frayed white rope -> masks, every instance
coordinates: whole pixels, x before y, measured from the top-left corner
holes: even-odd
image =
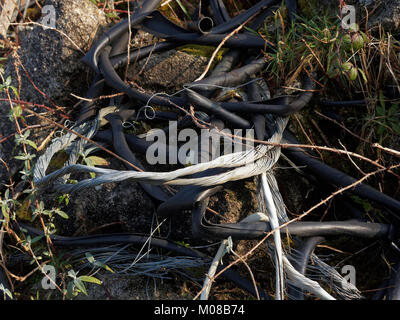
[[[284,283],[283,260],[283,256],[281,238],[280,232],[278,231],[273,234],[275,246],[275,254],[276,276],[276,300],[284,300]],[[269,218],[269,222],[272,230],[273,230],[279,227],[279,223],[277,215],[277,211],[274,202],[273,196],[270,189],[265,172],[261,176],[261,184],[266,206],[267,214]]]
[[[123,171],[85,166],[83,165],[68,165],[45,176],[45,171],[50,160],[53,154],[71,143],[72,138],[68,134],[63,137],[62,143],[51,145],[50,151],[46,153],[45,159],[40,159],[40,164],[38,167],[38,173],[34,175],[34,181],[37,186],[43,186],[51,184],[60,177],[75,172],[92,172],[98,174],[97,178],[84,180],[72,185],[66,184],[57,185],[55,190],[68,193],[110,182],[117,182],[129,179],[156,184],[185,185],[189,184],[203,186],[208,186],[242,179],[261,174],[272,167],[278,159],[280,154],[280,148],[276,146],[264,145],[259,145],[249,150],[225,155],[219,157],[212,161],[198,164],[170,172],[145,172]],[[234,168],[230,171],[217,175],[199,178],[183,178],[184,176],[193,174],[217,167],[230,168]],[[279,143],[281,139],[283,131],[288,121],[288,118],[278,118],[277,123],[278,129],[269,141],[275,143]]]
[[[307,291],[324,300],[337,300],[328,293],[320,286],[318,282],[312,280],[303,275],[295,269],[285,255],[283,255],[283,261],[285,268],[286,273],[292,284],[299,288]]]
[[[34,167],[33,173],[34,181],[42,180],[46,175],[46,171],[53,156],[59,151],[64,150],[71,146],[72,144],[78,137],[75,133],[67,132],[66,134],[60,137],[55,138],[50,145],[46,150],[44,154],[39,157]],[[99,118],[89,122],[86,122],[75,128],[74,127],[74,131],[80,134],[84,135],[93,136],[97,130],[99,125]],[[86,144],[84,140],[74,145],[70,151],[70,157],[66,165],[68,166],[76,162],[77,158],[77,151],[81,150]]]

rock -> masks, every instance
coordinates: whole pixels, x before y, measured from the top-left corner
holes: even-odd
[[[400,0],[387,0],[385,1],[380,1],[380,4],[378,8],[369,19],[369,27],[376,27],[380,24],[383,26],[386,32],[390,31],[395,32],[399,32],[400,20]],[[378,1],[374,0],[375,1],[368,1],[371,2],[371,7],[374,7]]]
[[[144,277],[122,276],[101,276],[99,277],[102,281],[102,285],[90,284],[86,285],[88,293],[88,296],[80,295],[76,298],[79,300],[172,300],[189,299],[193,297],[179,294],[179,290],[172,290],[173,284],[169,283],[172,281],[160,281],[158,278],[154,283],[153,279]]]
[[[95,189],[90,188],[79,193],[71,195],[71,199],[70,203],[65,210],[69,216],[71,221],[59,221],[58,226],[61,233],[66,235],[77,234],[87,234],[90,230],[109,225],[115,224],[114,229],[130,232],[143,233],[147,234],[151,233],[153,214],[155,210],[151,200],[138,184],[133,182],[125,181],[118,183],[113,183],[102,185]],[[99,233],[105,231],[99,229]]]
[[[54,7],[56,14],[55,26],[57,30],[47,29],[37,25],[22,28],[19,32],[20,45],[17,52],[21,62],[35,85],[49,97],[57,103],[68,101],[68,97],[71,92],[80,92],[83,78],[82,73],[88,70],[87,66],[79,60],[89,48],[99,28],[107,23],[103,13],[89,1],[73,0],[69,1],[57,0],[55,1],[46,1],[44,5],[50,5]],[[21,99],[37,103],[50,103],[47,99],[34,88],[22,69],[20,67],[21,81]],[[14,62],[16,58],[10,58],[6,68],[6,75],[12,75],[13,83],[17,86]]]
[[[279,188],[287,210],[290,218],[290,214],[294,214],[295,216],[304,212],[310,208],[314,203],[318,196],[318,192],[312,184],[305,177],[298,173],[293,168],[289,169],[285,169],[288,163],[284,162],[281,170],[279,165],[275,172],[275,176],[277,180]]]
[[[386,1],[378,0],[350,0],[346,1],[346,5],[355,5],[358,16],[356,23],[359,23],[359,17],[365,18],[366,14],[364,7],[366,7],[369,13],[368,18],[368,28],[372,28],[377,29],[381,23],[386,32],[390,31],[393,32],[398,32],[400,24],[400,0],[384,0]]]
[[[202,56],[190,54],[182,51],[172,50],[153,54],[150,59],[142,59],[136,64],[131,65],[128,72],[128,80],[134,81],[139,83],[141,87],[155,91],[159,90],[164,92],[172,93],[182,89],[182,86],[193,81],[202,74],[207,65],[209,58]]]
[[[47,1],[43,4],[53,6],[56,14],[55,26],[58,31],[51,29],[45,29],[39,25],[27,26],[22,26],[18,33],[19,45],[16,51],[10,55],[4,69],[4,78],[11,77],[13,86],[21,89],[19,99],[33,103],[46,105],[54,109],[54,104],[67,106],[71,106],[70,92],[82,95],[88,86],[86,82],[90,79],[83,75],[88,69],[80,60],[91,44],[98,29],[107,23],[104,13],[88,0],[70,0],[66,1],[60,0]],[[13,161],[13,157],[19,153],[16,149],[13,153],[14,144],[14,138],[12,137],[5,142],[0,144],[0,158],[8,165],[9,173],[13,176],[17,171],[20,164]],[[8,118],[10,107],[9,102],[0,102],[0,138],[9,136],[15,132],[14,124]],[[8,183],[8,175],[5,166],[0,164],[0,184]],[[46,136],[48,131],[36,130],[34,141],[39,142]],[[28,124],[41,122],[33,118],[27,118]],[[0,98],[6,98],[5,94],[1,93]],[[24,68],[20,67],[20,63]]]

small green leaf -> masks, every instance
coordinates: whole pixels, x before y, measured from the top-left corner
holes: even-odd
[[[361,68],[358,68],[359,73],[361,74],[363,79],[365,83],[369,83],[368,82],[367,78],[364,72]]]
[[[77,279],[80,279],[82,281],[96,284],[101,285],[102,283],[102,281],[92,276],[81,276]]]
[[[92,254],[88,252],[86,254],[85,252],[86,259],[87,257],[88,262],[94,264],[95,262],[95,260]]]
[[[37,146],[34,142],[30,140],[26,140],[25,143],[27,144],[36,150],[37,150]]]
[[[96,156],[91,156],[89,157],[88,158],[87,156],[86,161],[90,160],[88,161],[92,164],[89,166],[108,166],[109,164],[109,163],[106,159]]]
[[[66,213],[59,209],[54,209],[54,212],[60,216],[61,217],[65,219],[69,219],[69,217]]]
[[[79,278],[75,278],[74,281],[75,286],[83,293],[86,295],[87,295],[87,291],[85,286],[83,282],[80,278],[79,276]]]
[[[11,85],[11,80],[12,82],[11,76],[8,76],[6,79],[5,83],[4,81],[4,86],[7,87]]]
[[[72,281],[70,281],[67,286],[67,298],[71,299],[73,297],[74,289],[74,282]]]
[[[33,238],[30,242],[32,244],[38,241],[43,238],[43,235],[39,235],[41,236],[37,236]]]
[[[114,272],[110,267],[103,263],[99,261],[95,261],[94,265],[102,268],[112,273],[114,273]]]

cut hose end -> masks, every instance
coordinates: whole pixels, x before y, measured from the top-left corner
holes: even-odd
[[[189,22],[187,25],[187,28],[193,31],[199,32],[203,34],[207,34],[211,32],[211,31],[214,26],[214,22],[212,18],[205,16],[196,21]]]

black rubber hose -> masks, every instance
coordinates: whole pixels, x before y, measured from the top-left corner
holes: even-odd
[[[147,15],[146,19],[142,21],[141,26],[145,31],[159,38],[162,38],[168,41],[171,41],[188,44],[196,44],[218,46],[227,36],[227,34],[216,34],[212,32],[215,28],[213,28],[209,34],[202,34],[190,32],[176,25],[166,18],[158,11],[153,11],[152,13]],[[269,47],[265,40],[258,36],[248,33],[239,33],[226,40],[223,47],[232,48],[264,48]]]
[[[223,57],[219,63],[215,66],[211,72],[210,77],[206,78],[207,79],[216,77],[221,76],[229,72],[230,72],[234,65],[236,65],[239,61],[241,53],[241,50],[235,49],[230,49]]]
[[[295,269],[303,275],[305,275],[307,266],[311,256],[316,246],[326,239],[322,237],[312,237],[305,240],[301,246],[297,251],[299,252],[299,256],[291,259],[292,264]],[[304,295],[302,289],[298,288],[294,286],[290,285],[288,288],[288,293],[293,300],[304,300]]]
[[[189,89],[193,85],[193,89],[201,94],[206,97],[211,97],[215,91],[220,89],[214,86],[211,87],[203,86],[207,80],[205,79],[213,79],[224,75],[231,71],[233,67],[238,63],[242,52],[238,49],[229,49],[229,51],[224,55],[222,59],[214,68],[211,72],[210,76],[204,79],[202,86],[197,86],[197,83],[195,82],[188,85]],[[216,81],[212,80],[210,81]]]
[[[170,50],[175,48],[179,46],[180,44],[173,42],[164,41],[159,43],[150,45],[132,50],[128,56],[126,52],[118,55],[113,56],[112,57],[110,53],[110,62],[114,69],[117,69],[126,65],[129,57],[129,61],[137,61],[145,57],[148,57],[149,54],[158,52],[166,50]]]
[[[176,48],[179,44],[168,42],[162,42],[155,45],[151,45],[138,49],[137,49],[130,53],[129,59],[137,61],[147,56],[151,53]],[[95,115],[97,110],[96,102],[92,101],[84,101],[81,107],[80,113],[77,119],[77,123],[79,124],[84,122]],[[105,81],[102,75],[96,74],[87,94],[86,93],[86,98],[90,99],[94,99],[99,97],[103,89]],[[128,57],[126,53],[116,55],[110,58],[110,62],[115,69],[125,66],[128,61]],[[110,51],[110,56],[113,51],[113,46]]]
[[[157,8],[161,0],[147,0],[143,2],[142,7],[136,12],[131,15],[130,19],[125,20],[115,25],[110,29],[104,33],[100,39],[94,44],[86,55],[82,59],[82,61],[89,65],[96,73],[99,73],[98,64],[97,58],[102,50],[107,46],[111,44],[114,40],[119,38],[123,36],[129,29],[129,21],[131,26],[138,24],[143,21],[150,12]]]
[[[273,105],[269,104],[265,104],[265,102],[258,103],[238,102],[230,102],[222,103],[221,106],[228,111],[246,113],[250,112],[264,114],[270,113],[282,116],[288,116],[297,112],[301,110],[304,106],[308,104],[311,99],[313,95],[313,91],[311,91],[315,89],[315,84],[313,80],[308,77],[304,80],[303,89],[307,91],[303,92],[296,98],[287,104],[279,104]],[[288,100],[294,98],[282,97],[282,98],[271,100],[278,102],[287,102]]]
[[[296,21],[297,7],[297,0],[285,0],[286,5],[288,13],[289,20],[292,22],[294,22]]]
[[[211,33],[218,34],[225,33],[230,31],[238,27],[247,20],[251,17],[265,9],[269,6],[273,5],[279,2],[278,0],[263,0],[258,3],[244,12],[238,15],[226,22],[217,26],[211,30]]]
[[[190,186],[186,186],[175,195],[160,205],[157,210],[157,213],[161,218],[168,217],[179,214],[184,210],[193,210],[193,204],[199,201],[199,197],[202,195],[213,194],[223,188],[220,186],[212,187]]]
[[[110,53],[111,57],[119,55],[124,53],[127,52],[128,46],[129,44],[130,46],[130,37],[135,37],[136,33],[135,29],[132,33],[131,36],[129,32],[124,33],[121,37],[114,39],[114,40],[111,44],[112,49]]]
[[[132,134],[125,134],[125,139],[132,150],[136,153],[146,154],[147,150],[153,143],[152,141],[148,141],[144,138],[140,138]],[[95,136],[93,140],[98,140],[106,143],[112,146],[113,140],[113,136],[111,128],[106,130],[98,131]],[[190,127],[194,125],[193,119],[190,115],[186,115],[177,122],[177,129],[180,129]],[[202,120],[202,121],[209,122],[209,117],[205,113],[201,112],[195,112],[195,117]],[[169,153],[170,149],[167,145],[165,148],[166,152],[166,158],[169,158]],[[169,133],[169,126],[162,129],[165,133]]]
[[[144,168],[131,151],[125,139],[122,126],[123,120],[119,114],[108,114],[105,118],[109,121],[112,127],[113,137],[113,146],[118,155],[133,164],[140,169],[144,170]],[[149,184],[141,182],[138,182],[147,193],[152,197],[162,202],[170,198],[170,196],[159,186]],[[130,166],[126,165],[129,170],[135,170]]]
[[[211,261],[212,258],[203,253],[193,249],[182,246],[168,240],[155,237],[151,237],[151,241],[149,242],[149,237],[144,235],[134,234],[130,234],[116,234],[98,235],[75,237],[68,237],[53,235],[50,236],[52,243],[56,246],[65,247],[86,246],[101,245],[124,244],[136,244],[142,246],[146,243],[148,243],[152,246],[170,251],[183,256],[187,256],[204,259],[206,261]],[[235,283],[241,288],[256,297],[256,293],[253,284],[247,280],[241,277],[238,273],[231,269],[228,269],[221,274],[221,276]],[[28,231],[32,235],[44,235],[41,231],[24,224],[20,224],[20,226]],[[259,287],[257,287],[261,299],[273,299],[268,295]],[[217,272],[221,271],[226,266],[218,266]]]
[[[231,19],[227,10],[222,0],[210,0],[210,5],[213,17],[214,17],[217,26]]]
[[[246,120],[239,116],[226,110],[220,106],[220,104],[209,99],[190,89],[186,89],[185,92],[188,100],[196,106],[201,110],[205,112],[213,114],[214,116],[227,122],[234,126],[236,128],[250,128],[250,123]]]
[[[159,95],[155,96],[152,94],[139,92],[139,91],[125,84],[114,69],[110,61],[109,56],[110,47],[106,47],[100,55],[99,67],[107,84],[115,89],[126,93],[130,98],[141,101],[141,102],[154,104],[171,107],[175,107],[177,105],[183,107],[187,106],[187,102],[185,98],[176,96],[170,97],[163,97]],[[308,98],[313,92],[307,92],[300,95],[300,97],[292,103],[295,103],[289,107],[296,110],[299,109],[299,105],[302,105],[308,102]],[[244,75],[245,79],[249,75],[251,71],[258,70],[262,67],[261,59],[251,64],[248,68],[241,69],[245,71]],[[229,82],[224,80],[225,78],[216,77],[215,83],[229,84]],[[236,82],[235,74],[231,74],[227,79]],[[220,103],[223,108],[226,104],[230,105],[230,103]],[[239,75],[236,75],[243,78],[243,74]]]
[[[279,5],[277,5],[269,8],[261,12],[249,25],[249,29],[256,31],[262,26],[265,21],[265,19],[271,15],[279,9]]]
[[[207,16],[204,16],[202,17],[196,21],[192,21],[187,24],[187,28],[191,28],[190,29],[200,33],[203,34],[208,34],[213,27],[214,26],[214,22],[212,18]]]
[[[303,244],[299,249],[301,256],[299,259],[294,260],[293,265],[297,271],[304,275],[306,274],[306,269],[311,256],[313,252],[317,245],[325,241],[325,237],[312,237],[307,239],[306,239]]]
[[[254,125],[255,135],[256,139],[263,140],[266,134],[266,120],[264,115],[258,114],[253,114],[252,117],[252,121]],[[262,100],[262,94],[261,94],[259,85],[254,81],[254,82],[249,83],[247,86],[247,91],[248,99],[253,100]]]
[[[225,72],[230,61],[228,60],[226,66],[221,66],[221,70],[217,70],[217,76],[212,76],[186,85],[186,87],[190,87],[192,90],[213,91],[217,88],[215,86],[228,87],[236,86],[245,82],[249,80],[251,76],[260,71],[265,67],[266,63],[264,57],[259,59],[255,59],[248,64],[240,68],[233,70],[229,72]],[[236,59],[235,55],[238,53],[233,54],[232,60]]]
[[[211,187],[193,186],[185,186],[180,190],[171,198],[160,205],[157,210],[157,214],[162,217],[172,216],[180,213],[184,210],[190,210],[193,208],[193,204],[199,201],[208,194],[212,195],[222,189],[222,186]],[[201,142],[203,141],[199,138],[198,143],[199,152],[198,161],[203,162],[209,161],[209,159],[212,155],[210,144]],[[194,174],[190,177],[195,178],[204,177],[208,175],[217,175],[228,170],[225,168],[214,168],[198,173]],[[212,118],[211,125],[221,130],[225,127],[222,121]]]
[[[364,100],[355,100],[351,101],[322,101],[319,103],[323,106],[328,106],[332,107],[332,106],[336,107],[349,106],[366,106],[366,101]]]
[[[151,144],[151,142],[147,142],[146,140],[139,138],[134,135],[125,135],[125,139],[130,147],[137,152],[145,154],[148,148]],[[107,129],[109,130],[105,130],[99,131],[97,132],[94,138],[94,140],[98,141],[105,142],[110,145],[114,144],[113,143],[113,134],[111,129]]]
[[[153,94],[143,93],[125,84],[116,72],[113,67],[110,61],[109,57],[110,47],[106,47],[101,53],[99,58],[99,66],[100,70],[103,75],[106,82],[109,86],[115,89],[123,92],[131,98],[138,100],[146,104],[151,98],[151,103],[171,107],[175,107],[175,103],[180,106],[185,105],[185,100],[181,98],[177,97],[169,97],[167,98],[159,96],[153,96]]]
[[[262,141],[266,134],[266,125],[265,127],[266,121],[265,116],[260,114],[255,114],[253,115],[252,116],[252,121],[254,125],[255,134],[257,138],[258,139]],[[261,139],[258,137],[262,137]]]
[[[354,220],[349,220],[347,221],[306,222],[291,223],[287,228],[283,228],[283,232],[287,231],[291,234],[302,237],[319,236],[326,236],[343,235],[354,236],[364,238],[383,238],[387,237],[391,239],[394,235],[394,227],[390,225],[377,223],[367,223]]]
[[[321,179],[334,186],[342,188],[350,185],[357,181],[356,179],[342,172],[306,155],[305,150],[298,148],[283,148],[282,150],[284,154],[298,165],[301,166],[306,166],[308,171],[309,171]],[[351,189],[352,193],[380,204],[394,211],[398,214],[400,211],[400,202],[392,198],[365,184],[361,183]],[[283,136],[283,143],[299,144],[296,138],[286,130]]]
[[[262,114],[265,110],[267,114],[270,111],[263,109],[262,105],[266,104],[274,106],[274,108],[282,107],[285,108],[285,105],[289,105],[295,98],[296,96],[286,95],[284,96],[280,96],[276,97],[266,100],[248,101],[244,102],[221,102],[221,106],[225,109],[232,112],[243,112],[245,106],[249,106],[248,111],[245,112],[253,112]],[[261,104],[261,108],[259,107]]]
[[[96,101],[83,101],[82,106],[81,104],[80,112],[77,119],[77,124],[80,124],[86,121],[92,117],[96,115],[97,111]],[[87,100],[88,99],[94,99],[100,96],[104,86],[104,79],[101,75],[97,74],[96,74],[88,91],[86,95]]]
[[[190,89],[186,89],[186,92],[188,100],[199,107],[206,112],[211,112],[218,117],[223,119],[240,128],[249,128],[251,123],[237,115],[230,112],[231,111],[246,113],[253,112],[263,114],[270,113],[284,116],[288,116],[301,110],[310,100],[313,94],[313,91],[307,91],[302,93],[295,99],[287,105],[276,105],[254,104],[244,102],[242,103],[231,102],[225,103],[220,103],[214,102],[199,94]],[[311,79],[307,78],[304,84],[304,90],[313,90],[315,84]]]
[[[381,238],[394,239],[396,231],[393,226],[379,223],[367,223],[354,220],[346,221],[312,222],[294,222],[280,229],[281,234],[288,234],[294,236],[306,237],[347,235],[364,238]],[[208,192],[198,198],[202,199],[195,204],[192,213],[192,232],[194,237],[208,239],[216,239],[220,240],[228,238],[230,236],[234,239],[242,240],[247,239],[259,239],[263,237],[271,231],[269,223],[265,222],[244,223],[242,222],[237,223],[211,224],[204,220],[205,211],[208,204],[208,199],[212,195]]]

